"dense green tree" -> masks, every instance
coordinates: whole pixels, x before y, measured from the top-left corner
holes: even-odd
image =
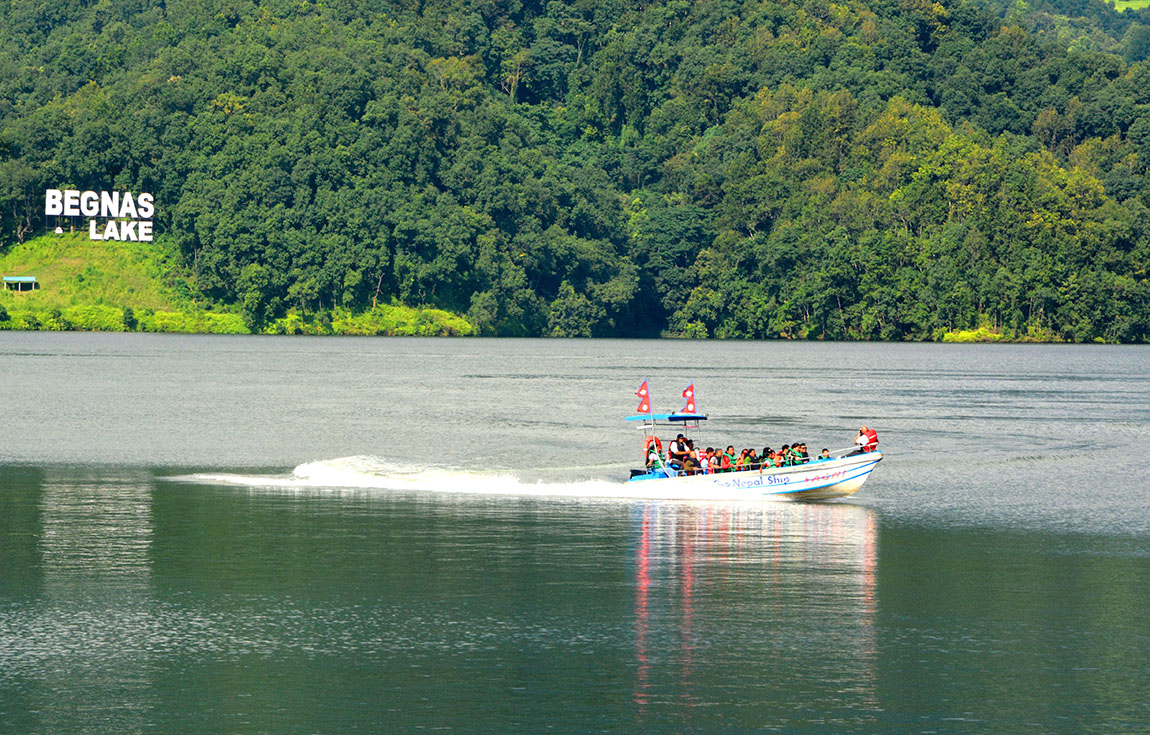
[[[586,336],[657,335],[815,339],[928,339],[983,323],[1021,335],[1072,340],[1150,340],[1150,172],[1150,63],[1146,59],[1150,10],[1118,12],[1101,0],[847,0],[596,2],[285,2],[277,0],[114,1],[0,8],[0,246],[23,240],[46,224],[40,213],[44,188],[148,190],[158,202],[157,232],[194,278],[197,299],[236,308],[257,328],[293,309],[305,318],[329,319],[332,309],[365,309],[394,301],[464,312],[481,334]]]

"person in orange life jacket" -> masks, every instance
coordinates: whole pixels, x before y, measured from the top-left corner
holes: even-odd
[[[859,436],[856,440],[856,444],[860,445],[863,452],[874,452],[877,448],[878,441],[877,431],[864,425],[860,429]]]
[[[645,457],[647,468],[658,464],[659,456],[662,451],[662,443],[656,436],[650,435],[645,438],[644,447]]]
[[[853,456],[862,453],[876,451],[878,442],[877,431],[864,425],[861,427],[855,440],[856,448],[847,456]]]

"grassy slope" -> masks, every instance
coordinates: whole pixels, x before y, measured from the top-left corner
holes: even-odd
[[[1129,9],[1138,9],[1150,6],[1150,0],[1115,0],[1115,6],[1117,10],[1121,11]]]
[[[58,235],[49,234],[0,250],[0,276],[36,276],[42,288],[26,293],[0,290],[0,304],[11,318],[0,322],[0,329],[29,329],[122,331],[133,330],[175,332],[248,333],[239,314],[205,311],[194,302],[189,279],[176,268],[159,243],[91,241],[81,233]],[[437,310],[412,308],[399,305],[382,305],[361,315],[344,311],[308,321],[293,313],[266,327],[269,333],[422,335],[472,335],[472,326],[459,316]]]
[[[171,271],[163,252],[155,243],[93,242],[78,233],[40,237],[0,251],[0,274],[8,276],[36,276],[42,286],[38,291],[24,293],[0,292],[0,297],[10,311],[13,307],[39,310],[60,309],[82,305],[100,305],[174,311],[187,307],[189,299],[164,283],[165,271]]]
[[[196,308],[192,302],[187,280],[175,269],[159,243],[113,242],[93,242],[80,233],[49,234],[0,250],[0,275],[36,276],[41,287],[31,292],[0,291],[0,303],[11,316],[0,327],[22,329],[125,331],[130,330],[233,333],[247,331],[237,315],[208,313]],[[131,308],[135,320],[125,312]]]

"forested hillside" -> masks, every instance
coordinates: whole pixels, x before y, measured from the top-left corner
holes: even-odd
[[[233,305],[255,330],[290,312],[307,322],[384,302],[435,307],[463,314],[480,333],[503,335],[657,335],[821,339],[939,339],[946,332],[983,326],[1021,338],[1142,342],[1150,340],[1150,61],[1150,9],[1119,12],[1097,0],[843,0],[576,2],[329,0],[63,0],[0,4],[0,251],[42,232],[45,188],[145,190],[156,195],[157,231],[205,304]]]

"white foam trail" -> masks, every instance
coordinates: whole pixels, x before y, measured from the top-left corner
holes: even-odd
[[[528,482],[508,472],[419,467],[388,462],[374,457],[353,456],[343,458],[311,462],[300,465],[289,475],[198,474],[174,479],[200,483],[232,485],[257,488],[297,489],[370,489],[450,493],[457,494],[479,494],[588,497],[630,497],[633,493],[626,492],[624,483],[601,480],[590,480],[570,482]]]

